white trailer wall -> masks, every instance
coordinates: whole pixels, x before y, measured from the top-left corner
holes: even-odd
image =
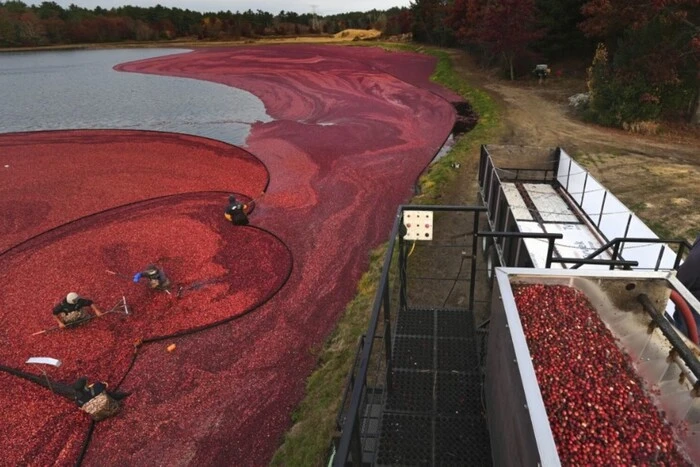
[[[557,174],[557,180],[567,191],[575,201],[608,240],[625,237],[632,238],[659,238],[656,234],[650,229],[616,197],[602,186],[593,176],[562,149]],[[625,260],[637,261],[639,265],[637,269],[655,269],[659,262],[659,269],[666,270],[672,269],[677,255],[667,244],[637,243],[626,243],[621,253]]]

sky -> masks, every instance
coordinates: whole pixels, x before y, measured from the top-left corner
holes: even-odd
[[[276,15],[282,10],[295,12],[301,14],[315,12],[320,15],[325,15],[356,11],[368,11],[373,9],[384,10],[394,7],[407,7],[411,4],[409,0],[274,0],[156,0],[54,0],[65,9],[72,3],[84,8],[93,9],[98,6],[107,9],[124,5],[150,7],[159,4],[166,7],[174,7],[204,12],[214,12],[230,10],[233,12],[251,10],[255,11],[259,9]],[[42,0],[24,0],[26,4],[40,4]]]

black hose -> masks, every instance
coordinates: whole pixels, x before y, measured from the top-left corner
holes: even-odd
[[[160,196],[143,200],[135,201],[106,209],[77,218],[63,224],[50,228],[20,242],[0,252],[0,258],[16,250],[21,251],[21,247],[23,247],[34,240],[46,235],[57,231],[65,227],[87,219],[126,208],[138,206],[138,205],[156,202],[174,198],[186,198],[204,195],[215,194],[230,194],[232,191],[194,191],[189,192],[174,194]],[[247,198],[249,195],[241,195]]]
[[[451,287],[442,305],[443,310],[444,309],[456,285],[459,280],[459,277],[461,273],[463,268],[464,262],[467,256],[466,255],[462,255],[462,256],[458,272],[456,276],[453,280],[452,286]]]
[[[80,467],[82,464],[87,451],[89,447],[92,435],[94,431],[95,426],[95,422],[92,420],[88,429],[88,433],[83,441],[82,447],[75,464],[76,467]]]
[[[72,385],[48,380],[48,377],[33,374],[2,365],[0,365],[0,371],[1,371],[37,384],[48,389],[52,392],[73,401],[75,400],[75,391]]]

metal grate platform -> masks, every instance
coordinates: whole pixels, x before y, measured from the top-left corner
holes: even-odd
[[[435,312],[437,323],[437,336],[441,338],[449,337],[470,338],[474,337],[474,327],[472,315],[465,310],[441,310]]]
[[[491,461],[488,433],[483,415],[477,334],[474,328],[472,315],[466,310],[439,310],[409,309],[398,313],[392,353],[392,388],[387,391],[380,424],[378,453],[375,462],[379,465],[489,465]]]
[[[452,338],[448,339],[437,339],[437,369],[443,371],[476,372],[478,365],[478,357],[476,353],[476,341],[474,338],[466,339],[459,339]]]
[[[440,417],[436,419],[435,434],[435,461],[433,465],[476,466],[491,465],[490,446],[484,418],[480,416],[456,418]]]
[[[429,337],[406,337],[397,335],[394,345],[393,354],[393,366],[397,369],[424,370],[431,370],[433,367],[433,359],[434,349],[433,338]]]
[[[430,372],[420,372],[396,370],[392,372],[393,380],[392,390],[387,398],[386,405],[386,410],[390,410],[396,412],[402,411],[420,413],[431,413],[433,406],[434,375]]]
[[[436,400],[437,404],[436,409],[437,414],[447,416],[456,416],[454,417],[480,415],[482,410],[481,399],[481,384],[478,374],[444,373],[437,373]],[[472,397],[476,395],[480,397]]]
[[[414,415],[385,413],[382,422],[382,429],[377,464],[382,465],[429,465],[432,460],[433,419],[429,416],[420,416]]]
[[[396,334],[407,336],[425,336],[432,337],[433,335],[434,323],[434,311],[430,310],[421,310],[409,309],[398,314]]]

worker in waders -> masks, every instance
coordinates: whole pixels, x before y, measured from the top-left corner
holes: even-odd
[[[234,195],[229,195],[229,205],[226,209],[224,215],[227,220],[235,225],[244,226],[249,224],[248,214],[253,206],[238,201]]]
[[[115,415],[118,413],[120,408],[119,401],[129,395],[129,393],[111,391],[107,391],[108,383],[98,381],[88,385],[87,377],[81,377],[73,384],[74,399],[77,405],[84,411],[89,414],[94,421],[100,421]]]
[[[81,407],[88,402],[97,396],[105,392],[111,397],[116,400],[120,400],[128,396],[130,393],[107,391],[108,383],[99,381],[89,384],[87,377],[81,377],[73,384],[74,398],[77,405]]]
[[[677,271],[677,278],[693,296],[700,301],[700,234],[696,239],[687,258],[679,267]],[[682,331],[685,335],[688,335],[688,328],[680,312],[677,309],[674,315],[674,320],[677,328]],[[690,309],[696,324],[697,329],[700,330],[700,315],[697,310]]]
[[[97,316],[101,316],[102,312],[91,300],[80,297],[76,292],[69,292],[61,302],[54,307],[53,312],[54,317],[58,323],[59,327],[64,328],[68,326],[74,325],[91,317],[87,308],[91,308]]]
[[[170,281],[167,277],[162,269],[155,265],[152,264],[147,266],[144,270],[135,274],[133,278],[133,282],[138,283],[143,278],[148,279],[148,284],[151,289],[162,290],[167,292],[170,285]]]

